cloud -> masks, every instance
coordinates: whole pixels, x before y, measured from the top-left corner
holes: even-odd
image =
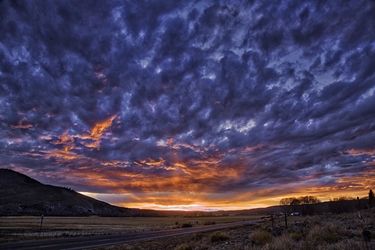
[[[310,1],[300,2],[286,1],[276,4],[272,1],[207,1],[196,2],[107,2],[33,2],[1,1],[0,6],[0,29],[4,31],[0,43],[0,164],[29,174],[41,181],[68,186],[83,192],[132,194],[141,192],[143,197],[156,192],[192,192],[204,194],[199,201],[230,193],[236,199],[251,201],[251,195],[267,190],[281,196],[289,192],[291,182],[300,189],[315,190],[351,190],[351,182],[367,174],[373,164],[374,152],[374,56],[374,3],[366,1],[332,2]],[[157,196],[149,201],[157,203]]]

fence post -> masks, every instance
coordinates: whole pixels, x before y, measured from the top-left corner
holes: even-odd
[[[44,214],[41,215],[40,228],[40,234],[42,232],[42,228],[44,216]]]
[[[285,228],[287,229],[288,228],[287,223],[287,215],[288,214],[284,213],[285,219]]]

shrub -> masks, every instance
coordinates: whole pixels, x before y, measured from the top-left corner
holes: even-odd
[[[251,233],[250,237],[254,244],[262,246],[268,244],[266,243],[271,243],[273,239],[273,237],[271,233],[264,230],[256,230]]]
[[[206,221],[202,224],[205,225],[214,225],[217,223],[214,221]]]
[[[302,233],[298,232],[291,232],[290,234],[289,232],[289,237],[294,240],[297,241],[299,241],[303,239],[303,237]]]
[[[338,242],[341,238],[338,233],[341,230],[338,226],[331,223],[326,223],[325,225],[321,226],[317,226],[313,227],[309,233],[308,238],[317,243],[318,244],[328,243],[330,244]]]
[[[363,246],[362,242],[358,242],[353,240],[348,239],[339,242],[326,248],[328,250],[328,249],[333,250],[361,250]]]
[[[175,250],[192,250],[194,249],[194,245],[193,247],[192,243],[184,243],[180,245],[175,248]]]
[[[204,234],[200,233],[194,233],[193,235],[192,233],[191,240],[194,241],[198,241],[203,239],[204,238]]]
[[[262,250],[284,250],[297,249],[301,249],[297,243],[292,239],[286,235],[281,235],[283,236],[277,237],[274,239],[269,243],[265,244],[262,248]]]
[[[186,228],[194,226],[190,223],[184,223],[180,226],[183,228]]]
[[[227,235],[224,233],[220,231],[217,231],[213,233],[210,236],[210,241],[213,242],[221,241],[225,241],[229,239],[228,235]]]

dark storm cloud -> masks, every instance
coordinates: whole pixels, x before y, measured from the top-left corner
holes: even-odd
[[[313,180],[327,186],[346,176],[361,175],[374,164],[374,96],[375,84],[374,65],[375,7],[372,1],[285,1],[276,4],[272,1],[187,1],[140,1],[136,2],[98,1],[1,1],[0,6],[0,142],[1,166],[31,171],[45,181],[52,178],[54,182],[72,186],[83,191],[118,190],[135,191],[163,189],[170,191],[190,188],[201,191],[220,192],[279,187],[294,181],[302,186]],[[90,174],[104,178],[108,182],[96,183]],[[159,180],[153,189],[150,182],[155,179]],[[85,185],[78,182],[88,177]]]

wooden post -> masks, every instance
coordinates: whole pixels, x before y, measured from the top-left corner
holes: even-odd
[[[368,243],[367,242],[371,240],[371,233],[365,229],[365,221],[361,214],[359,210],[358,211],[358,215],[361,222],[362,230],[363,228],[362,235],[363,235],[366,246],[366,249],[369,250],[368,245]],[[357,199],[359,199],[358,196]]]
[[[284,213],[285,219],[285,228],[287,229],[288,228],[287,223],[287,215],[288,214]]]
[[[42,230],[42,226],[44,217],[43,213],[41,216],[40,229],[40,233]]]

